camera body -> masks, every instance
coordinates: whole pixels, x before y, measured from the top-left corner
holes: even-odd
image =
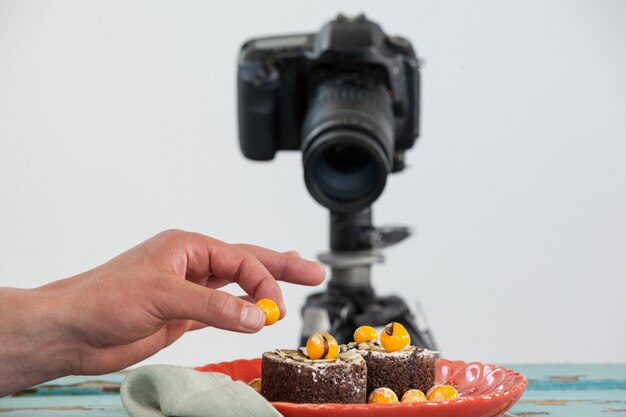
[[[419,133],[419,105],[420,85],[419,62],[409,41],[403,38],[387,36],[379,25],[368,20],[362,15],[355,18],[340,16],[324,25],[318,33],[256,38],[248,41],[242,46],[238,64],[238,106],[240,147],[246,157],[253,160],[272,160],[277,150],[303,150],[307,143],[303,129],[311,101],[320,85],[329,82],[362,86],[367,89],[378,89],[389,98],[383,106],[389,105],[391,142],[384,145],[389,171],[401,171],[404,167],[404,151],[412,147]],[[355,103],[346,103],[352,108]]]

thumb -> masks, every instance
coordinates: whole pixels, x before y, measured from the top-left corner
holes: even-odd
[[[257,332],[263,327],[265,320],[265,315],[259,307],[250,302],[225,292],[204,287],[185,280],[172,279],[173,285],[162,294],[159,300],[158,310],[168,319],[194,320],[213,327],[245,333]]]

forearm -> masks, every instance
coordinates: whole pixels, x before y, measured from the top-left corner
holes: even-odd
[[[71,362],[73,356],[71,344],[63,336],[57,308],[50,300],[50,296],[46,292],[36,289],[28,290],[0,287],[0,397],[7,395],[40,383],[72,373]]]

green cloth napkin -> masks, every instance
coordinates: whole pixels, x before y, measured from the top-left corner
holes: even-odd
[[[179,366],[163,365],[149,365],[132,370],[123,381],[120,393],[123,404],[130,417],[162,417],[166,416],[189,417],[277,417],[282,416],[275,408],[252,388],[241,382],[236,382],[222,373],[201,372]]]

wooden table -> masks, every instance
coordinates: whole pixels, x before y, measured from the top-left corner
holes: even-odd
[[[566,417],[626,417],[626,363],[617,365],[505,365],[524,374],[529,379],[529,386],[521,401],[509,411],[519,417],[549,416]],[[81,416],[92,417],[127,417],[119,397],[119,386],[124,377],[124,372],[96,377],[67,377],[41,385],[14,396],[0,399],[0,417],[20,416],[75,417]]]

